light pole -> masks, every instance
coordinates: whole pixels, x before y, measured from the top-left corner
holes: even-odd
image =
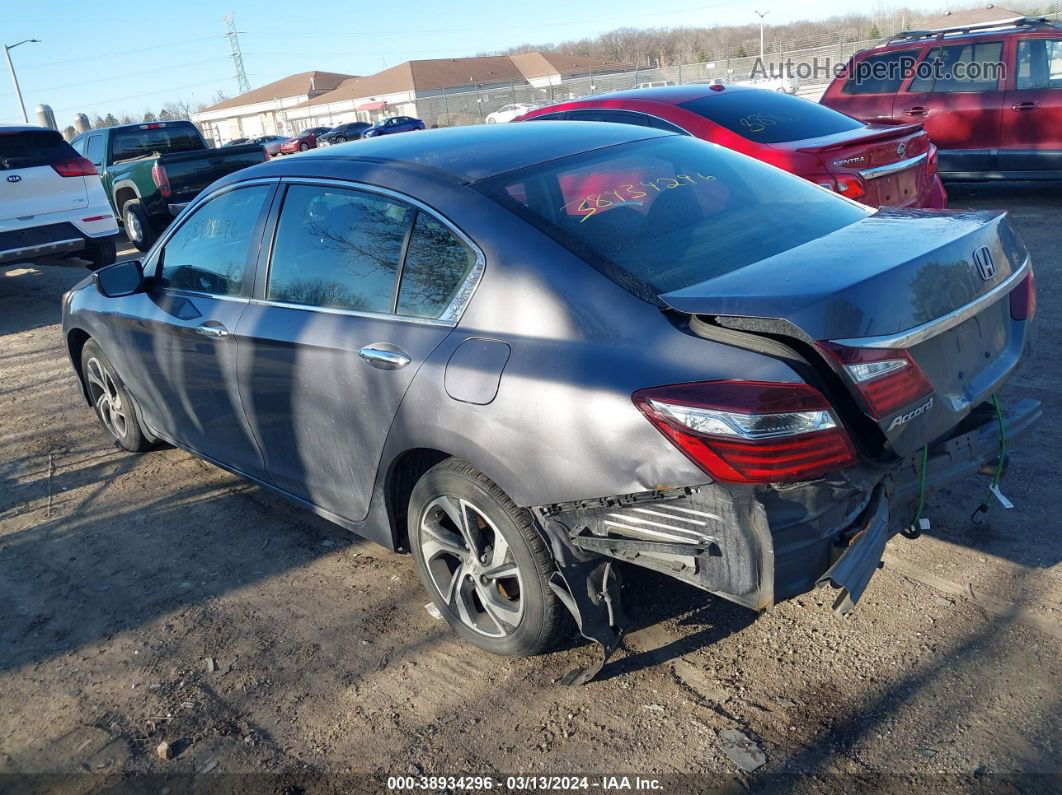
[[[764,19],[770,11],[760,12],[755,10],[754,13],[760,17],[760,58],[762,62],[764,55]]]
[[[39,43],[41,40],[33,39],[27,39],[12,45],[4,45],[5,54],[7,62],[14,85],[16,94],[21,110],[24,122],[28,124],[28,119],[19,84],[10,53],[11,50],[25,43]]]

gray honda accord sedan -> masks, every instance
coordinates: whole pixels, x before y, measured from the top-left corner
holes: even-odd
[[[842,612],[861,596],[891,536],[923,530],[928,490],[981,472],[997,495],[1006,458],[1041,412],[1032,399],[1003,406],[995,397],[1031,342],[1035,292],[1029,255],[1003,213],[874,210],[730,150],[663,130],[599,123],[543,122],[440,130],[336,146],[238,171],[211,186],[182,213],[141,262],[123,262],[99,271],[63,297],[64,335],[85,396],[116,443],[132,452],[169,442],[284,495],[349,530],[393,549],[408,550],[433,601],[460,636],[493,653],[520,655],[544,651],[575,623],[610,653],[624,628],[616,564],[652,568],[759,612],[816,586],[834,589]]]

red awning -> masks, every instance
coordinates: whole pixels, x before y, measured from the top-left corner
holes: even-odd
[[[363,103],[355,107],[355,111],[375,111],[383,109],[386,105],[386,101],[377,101],[373,102]]]

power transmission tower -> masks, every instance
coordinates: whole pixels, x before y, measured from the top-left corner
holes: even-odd
[[[224,17],[227,29],[227,35],[229,39],[231,48],[231,55],[235,68],[239,94],[246,94],[251,90],[244,66],[242,55],[235,23],[235,18],[234,13],[230,13]]]

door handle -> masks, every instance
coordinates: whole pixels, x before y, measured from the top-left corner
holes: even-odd
[[[390,370],[400,369],[410,364],[412,358],[400,351],[390,350],[370,345],[359,350],[358,355],[370,365],[379,369]]]
[[[203,336],[211,338],[221,338],[229,336],[229,332],[225,326],[219,323],[205,323],[195,328],[196,333]]]
[[[1038,102],[1026,101],[1017,103],[1012,106],[1013,110],[1022,112],[1027,111],[1035,111],[1040,107]]]
[[[903,114],[910,116],[924,116],[928,114],[928,109],[924,107],[920,106],[915,106],[905,110]]]

